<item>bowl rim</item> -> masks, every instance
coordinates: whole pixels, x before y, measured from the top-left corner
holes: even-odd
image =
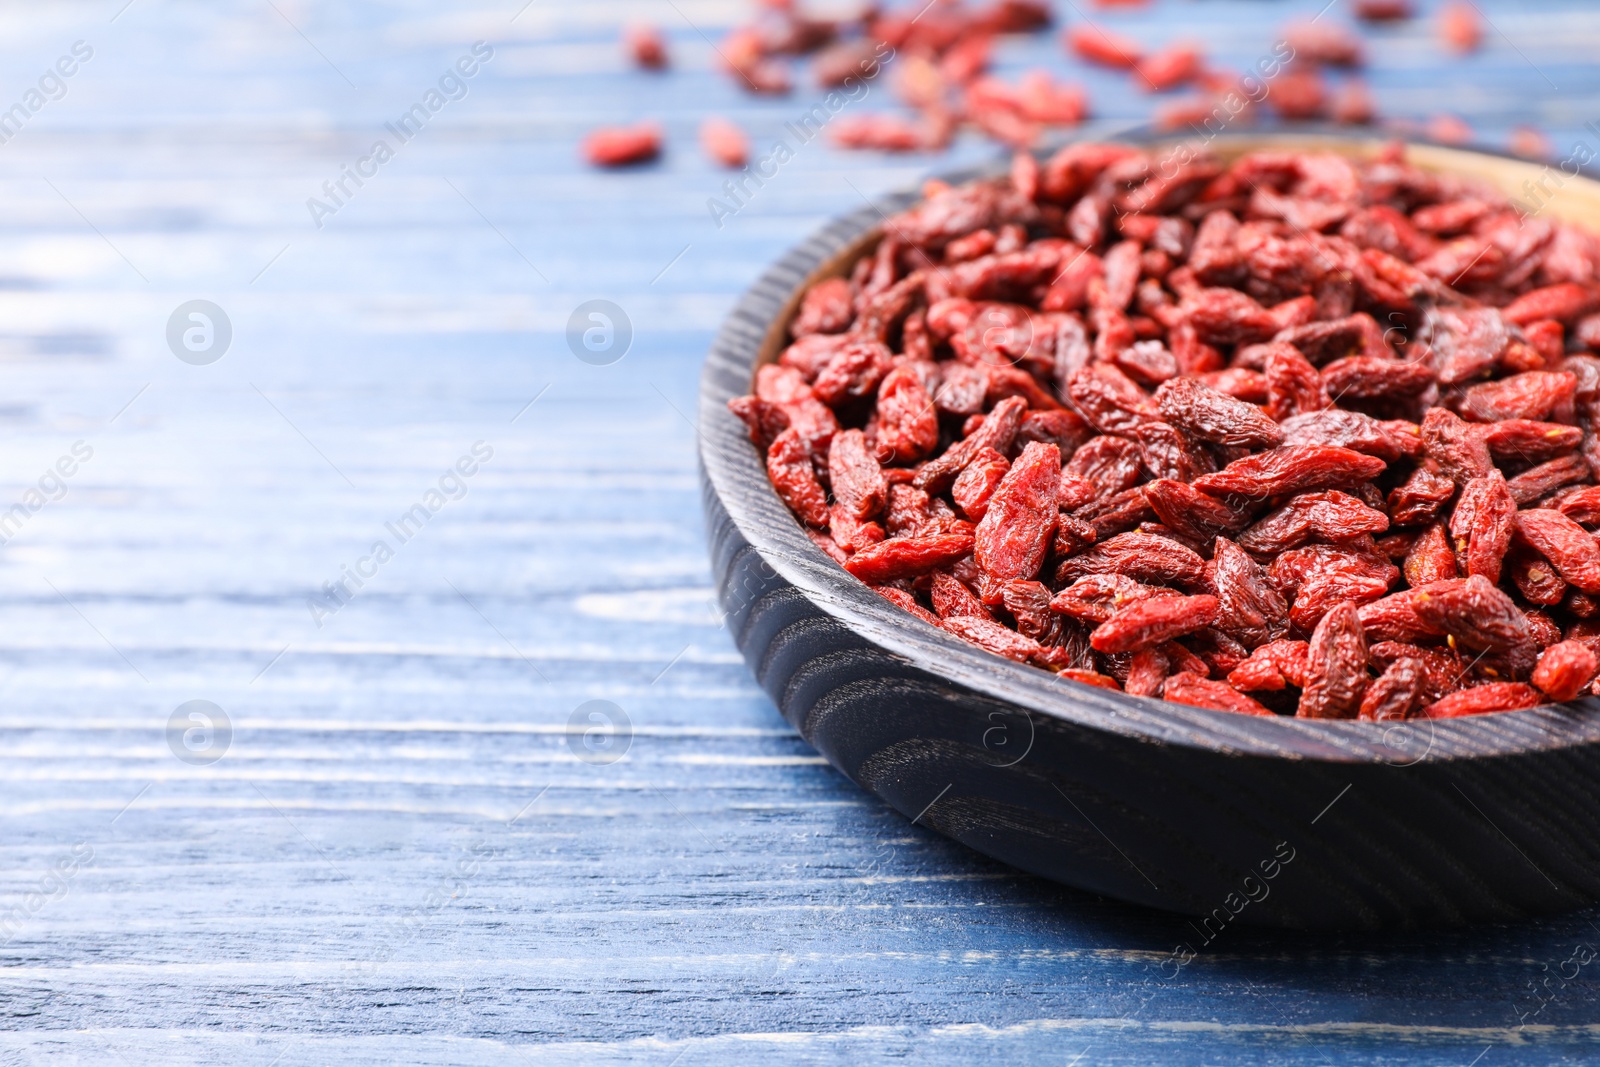
[[[816,547],[775,492],[743,423],[727,409],[727,400],[748,394],[755,367],[776,357],[802,292],[816,281],[838,274],[876,242],[879,223],[922,198],[918,189],[899,189],[829,221],[776,261],[734,305],[712,344],[701,378],[697,432],[702,477],[735,527],[768,567],[824,613],[896,658],[939,678],[1017,707],[1048,720],[1115,733],[1130,739],[1259,757],[1402,766],[1461,759],[1511,756],[1600,743],[1599,701],[1595,698],[1453,719],[1417,719],[1386,723],[1254,716],[1184,705],[1095,687],[987,652],[924,622],[875,593]],[[1276,132],[1220,133],[1206,139],[1206,148],[1226,158],[1256,149],[1316,148],[1364,158],[1395,138],[1314,129]],[[1407,160],[1427,169],[1461,173],[1478,165],[1542,174],[1541,164],[1491,150],[1405,141]],[[1147,151],[1193,140],[1143,129],[1076,140],[1129,144]],[[1010,154],[989,163],[935,175],[953,184],[1004,172]],[[1600,208],[1600,181],[1580,173],[1587,195]]]

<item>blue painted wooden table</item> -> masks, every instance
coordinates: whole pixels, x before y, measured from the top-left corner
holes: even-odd
[[[1206,944],[1187,923],[1023,878],[909,823],[830,770],[777,716],[718,625],[700,527],[692,408],[699,362],[720,317],[765,264],[825,219],[926,173],[991,153],[969,139],[944,156],[885,159],[808,144],[720,228],[706,207],[726,180],[692,146],[699,118],[715,110],[740,120],[764,148],[816,97],[751,100],[712,70],[712,40],[745,13],[725,1],[349,3],[100,1],[11,7],[0,16],[0,107],[20,101],[0,150],[0,602],[0,1062],[732,1064],[744,1062],[1478,1064],[1589,1062],[1600,1052],[1600,914],[1426,936],[1305,939],[1227,929]],[[1582,2],[1485,3],[1492,25],[1484,52],[1463,62],[1442,56],[1424,20],[1373,35],[1373,82],[1389,114],[1459,113],[1492,142],[1519,121],[1542,123],[1564,150],[1600,115],[1600,16]],[[1220,0],[1090,15],[1061,0],[1065,19],[1091,17],[1153,43],[1191,35],[1238,70],[1270,47],[1276,24],[1324,4]],[[1087,83],[1104,130],[1144,120],[1152,102],[1115,75],[1072,68],[1049,35],[1003,45],[1002,74],[1043,62]],[[586,171],[575,146],[593,124],[658,117],[671,144],[660,166],[625,175]],[[613,300],[633,324],[627,355],[605,366],[578,360],[566,341],[569,315],[588,299]],[[667,28],[679,69],[661,77],[626,71],[614,38],[635,17]],[[1180,941],[1200,948],[1186,967],[1170,961]],[[856,110],[890,106],[880,86]]]

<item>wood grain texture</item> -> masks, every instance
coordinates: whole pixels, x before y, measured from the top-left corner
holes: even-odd
[[[947,156],[891,159],[810,145],[719,230],[705,208],[727,178],[689,147],[706,112],[727,113],[765,144],[818,95],[751,100],[716,72],[710,46],[746,9],[720,0],[641,4],[207,2],[94,1],[0,8],[0,98],[9,106],[77,39],[96,55],[0,154],[0,485],[6,507],[80,438],[96,455],[0,552],[0,913],[27,911],[0,949],[0,1062],[115,1064],[582,1064],[909,1063],[1124,1064],[1580,1064],[1597,1046],[1595,965],[1563,966],[1579,945],[1600,946],[1592,912],[1441,933],[1316,937],[1229,927],[1206,942],[1184,920],[1021,875],[905,817],[836,773],[773,708],[739,655],[715,606],[696,469],[696,378],[719,323],[754,278],[820,224],[929,172],[987,160],[991,145],[964,140]],[[1563,148],[1600,115],[1599,28],[1587,3],[1482,3],[1499,30],[1470,61],[1445,61],[1421,21],[1375,38],[1373,84],[1394,113],[1461,110],[1491,142],[1517,121],[1542,121]],[[1237,70],[1267,49],[1274,23],[1323,3],[1158,0],[1143,13],[1060,7],[1155,42],[1192,35]],[[496,49],[481,75],[319,230],[304,205],[478,38]],[[496,456],[347,606],[317,629],[304,606],[478,439]],[[1002,77],[1045,63],[1090,86],[1101,132],[1145,121],[1152,102],[1116,75],[1069,65],[1047,34],[999,49]],[[671,142],[662,165],[630,174],[592,174],[575,153],[589,126],[659,116]],[[635,325],[634,348],[610,368],[579,364],[562,336],[573,307],[596,296],[622,304]],[[162,336],[173,308],[197,296],[217,301],[234,321],[233,349],[209,368],[178,363]],[[215,700],[234,721],[230,752],[210,768],[179,763],[163,735],[170,713],[189,699]],[[579,762],[566,742],[569,716],[590,699],[615,701],[634,723],[627,757],[606,767]],[[665,78],[627,72],[615,50],[617,27],[635,17],[662,23],[680,62]],[[81,842],[95,851],[60,888],[47,873]],[[1182,969],[1166,963],[1180,941],[1199,951]]]

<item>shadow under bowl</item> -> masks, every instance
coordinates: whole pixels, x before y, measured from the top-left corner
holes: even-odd
[[[803,291],[818,279],[842,275],[876,244],[882,220],[917,200],[907,191],[834,221],[782,258],[738,303],[716,339],[702,374],[699,415],[702,488],[714,574],[732,635],[757,679],[787,719],[834,767],[911,819],[1020,869],[1095,893],[1196,916],[1200,937],[1229,923],[1309,929],[1375,929],[1507,920],[1571,909],[1600,899],[1600,703],[1595,700],[1459,719],[1379,723],[1243,716],[1102,690],[994,656],[904,613],[855,579],[815,547],[771,487],[763,462],[726,401],[750,392],[756,366],[777,358]],[[1410,144],[1407,158],[1423,168],[1480,178],[1515,196],[1544,170],[1536,164],[1460,149]],[[1382,142],[1335,136],[1218,137],[1208,148],[1225,159],[1260,149],[1320,150],[1370,158]],[[1600,230],[1600,182],[1568,178],[1547,212]]]

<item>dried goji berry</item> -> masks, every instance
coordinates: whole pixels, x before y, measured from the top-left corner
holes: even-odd
[[[828,126],[829,139],[838,147],[848,149],[873,149],[890,152],[910,152],[930,147],[928,133],[916,124],[897,116],[876,114],[844,116]]]
[[[1000,481],[975,532],[975,557],[982,571],[997,583],[1015,579],[1033,579],[1037,574],[1050,547],[1058,513],[1057,502],[1061,476],[1061,462],[1058,449],[1053,445],[1030,443]]]
[[[1531,642],[1531,633],[1522,612],[1511,598],[1479,574],[1459,583],[1439,583],[1413,592],[1411,606],[1421,621],[1434,632],[1448,635],[1467,648],[1486,651],[1504,651]]]
[[[1064,636],[1064,622],[1050,607],[1052,596],[1051,590],[1041,582],[1026,580],[1012,580],[1002,585],[1002,597],[1005,608],[1014,617],[1018,631],[1048,646],[1060,643]]]
[[[624,45],[629,56],[636,65],[646,70],[661,70],[667,67],[668,59],[665,41],[659,30],[653,26],[642,24],[628,26],[624,32]]]
[[[1353,12],[1357,18],[1371,22],[1401,21],[1413,17],[1414,11],[1412,0],[1356,0]]]
[[[1511,579],[1520,594],[1529,602],[1536,605],[1551,606],[1561,604],[1569,591],[1568,586],[1551,565],[1540,556],[1523,547],[1512,552],[1508,562]]]
[[[869,584],[879,584],[899,578],[912,577],[952,564],[973,552],[973,537],[971,533],[950,532],[946,533],[915,534],[888,539],[851,556],[844,566],[854,576]]]
[[[1600,525],[1600,486],[1585,488],[1562,499],[1557,507],[1561,512],[1582,525],[1591,526]]]
[[[1212,344],[1234,344],[1268,340],[1286,326],[1280,318],[1244,292],[1222,288],[1205,288],[1185,297],[1180,307],[1180,313],[1194,328],[1200,340]]]
[[[1292,416],[1321,412],[1332,404],[1321,376],[1298,348],[1291,344],[1274,342],[1270,346],[1264,362],[1268,393],[1268,411],[1272,417],[1281,421]],[[1284,432],[1280,427],[1280,440]]]
[[[790,328],[792,336],[799,337],[814,334],[837,334],[847,329],[853,314],[853,296],[849,282],[841,277],[824,280],[811,287],[804,296],[795,319]]]
[[[1282,442],[1283,432],[1270,417],[1258,407],[1222,393],[1190,378],[1178,378],[1162,384],[1155,394],[1155,400],[1164,419],[1203,440],[1219,444],[1259,448],[1272,448]]]
[[[1400,526],[1432,521],[1446,503],[1456,494],[1456,483],[1443,472],[1439,464],[1429,459],[1415,469],[1405,483],[1388,493],[1388,502],[1393,521]]]
[[[1192,44],[1180,43],[1164,48],[1141,59],[1135,67],[1136,77],[1153,91],[1164,91],[1196,79],[1203,73],[1204,61],[1200,48]]]
[[[885,532],[878,523],[859,519],[848,507],[835,503],[829,510],[829,533],[837,545],[848,554],[885,540]]]
[[[1310,632],[1326,614],[1336,606],[1347,605],[1361,608],[1383,598],[1393,580],[1396,569],[1384,562],[1380,563],[1358,554],[1348,554],[1339,563],[1330,562],[1312,569],[1294,592],[1290,610],[1291,623],[1302,632]]]
[[[1055,444],[1064,456],[1074,455],[1093,435],[1092,431],[1077,415],[1065,410],[1029,411],[1020,421],[1016,439],[1024,444],[1034,441]]]
[[[1248,658],[1235,667],[1228,676],[1229,683],[1242,691],[1278,691],[1290,686],[1301,688],[1306,684],[1309,646],[1308,642],[1296,640],[1275,640],[1253,650]]]
[[[1377,116],[1377,107],[1370,87],[1364,79],[1352,77],[1343,82],[1334,90],[1329,106],[1330,116],[1334,122],[1350,125],[1365,125],[1373,122]]]
[[[1417,427],[1410,423],[1394,424],[1375,419],[1363,413],[1331,408],[1288,417],[1281,424],[1285,445],[1324,445],[1342,447],[1376,457],[1390,464],[1399,458],[1419,455],[1423,445]],[[1453,483],[1443,481],[1453,492]]]
[[[1147,647],[1135,652],[1129,660],[1127,677],[1124,686],[1124,691],[1133,696],[1157,696],[1170,671],[1171,661],[1159,648]]]
[[[1203,544],[1219,533],[1240,530],[1249,520],[1249,512],[1201,492],[1191,485],[1169,479],[1159,479],[1140,486],[1144,498],[1163,523],[1185,536]]]
[[[1524,334],[1528,342],[1548,364],[1555,364],[1563,358],[1565,351],[1565,328],[1558,320],[1542,319],[1524,326]]]
[[[871,341],[855,341],[842,346],[822,369],[812,387],[815,396],[824,403],[835,405],[845,401],[874,395],[881,381],[893,368],[892,355],[885,345]]]
[[[988,619],[969,615],[953,617],[943,620],[942,625],[947,631],[993,653],[1018,662],[1026,662],[1044,650],[1038,642],[999,623]]]
[[[1358,715],[1368,679],[1368,647],[1360,618],[1354,605],[1345,603],[1332,608],[1318,623],[1309,643],[1306,685],[1302,693],[1297,714],[1304,718],[1353,718]]]
[[[1275,641],[1284,636],[1289,629],[1289,610],[1283,596],[1272,586],[1264,569],[1237,545],[1225,538],[1216,541],[1212,579],[1219,605],[1216,626],[1252,648]]]
[[[1476,6],[1466,0],[1448,0],[1438,11],[1438,36],[1448,49],[1461,53],[1474,52],[1483,41],[1483,22]]]
[[[1174,592],[1147,585],[1121,574],[1101,573],[1080,577],[1066,588],[1055,594],[1050,603],[1051,610],[1078,620],[1097,624],[1105,622],[1124,607],[1150,597],[1162,595],[1179,595]]]
[[[768,452],[766,462],[768,475],[779,495],[790,508],[808,524],[819,528],[828,525],[828,508],[826,495],[817,479],[810,451],[795,429],[791,428],[782,432],[774,441]]]
[[[1547,612],[1540,611],[1526,611],[1525,616],[1536,645],[1542,651],[1560,642],[1563,636],[1561,630]]]
[[[1199,475],[1215,470],[1215,465],[1211,456],[1180,430],[1165,422],[1144,423],[1134,431],[1143,467],[1154,478],[1189,482]]]
[[[1023,75],[1019,86],[1018,101],[1022,117],[1044,125],[1075,125],[1089,116],[1089,101],[1084,89],[1079,85],[1057,83],[1046,71],[1034,70]],[[1032,154],[1019,154],[1019,158],[1033,159]],[[1013,180],[1022,189],[1014,173]]]
[[[975,522],[980,521],[987,511],[990,499],[1011,466],[1005,457],[991,448],[983,448],[968,464],[952,485],[950,492],[953,501],[966,517]]]
[[[939,384],[934,394],[934,403],[938,412],[951,415],[966,416],[982,413],[989,380],[983,369],[958,363],[942,364]]]
[[[1433,522],[1412,544],[1405,558],[1403,572],[1409,585],[1415,588],[1438,581],[1454,579],[1459,577],[1456,555],[1451,547],[1449,539],[1442,524]]]
[[[1321,369],[1321,376],[1325,390],[1332,398],[1353,400],[1416,396],[1428,390],[1434,383],[1435,377],[1432,369],[1422,364],[1408,363],[1368,356],[1349,356],[1332,362]]]
[[[1479,377],[1492,369],[1505,350],[1510,338],[1506,321],[1497,308],[1468,308],[1434,307],[1424,314],[1422,338],[1433,350],[1438,380],[1441,385],[1459,384]]]
[[[1560,489],[1591,480],[1591,469],[1588,462],[1583,456],[1574,454],[1560,457],[1528,469],[1517,475],[1507,483],[1508,491],[1515,502],[1520,505],[1531,504]]]
[[[662,138],[661,129],[657,124],[648,122],[629,127],[604,127],[593,131],[584,140],[582,150],[585,157],[592,164],[603,167],[619,167],[650,161],[660,154]]]
[[[1363,551],[1360,545],[1342,548],[1337,546],[1316,544],[1284,552],[1274,558],[1267,569],[1274,586],[1287,597],[1294,597],[1306,582],[1325,572],[1334,572],[1369,578],[1385,588],[1400,573],[1386,558],[1374,552]]]
[[[899,536],[919,530],[930,521],[930,497],[924,490],[908,484],[890,484],[887,489],[885,526],[890,536]]]
[[[1101,433],[1112,434],[1128,433],[1143,423],[1160,419],[1160,413],[1154,401],[1119,369],[1107,364],[1094,364],[1078,370],[1067,383],[1068,393],[1079,413]]]
[[[1208,626],[1217,616],[1218,598],[1207,595],[1152,598],[1140,601],[1123,608],[1092,632],[1089,639],[1097,652],[1110,653],[1138,651]]]
[[[878,421],[877,448],[888,461],[900,463],[913,462],[929,454],[937,447],[939,426],[934,405],[921,381],[913,371],[905,366],[890,370],[879,386],[877,408]]]
[[[1507,419],[1482,427],[1482,436],[1493,458],[1497,460],[1510,459],[1535,462],[1548,460],[1576,449],[1582,441],[1582,432],[1579,427],[1520,419]]]
[[[1229,396],[1252,403],[1267,403],[1269,393],[1266,378],[1261,372],[1242,367],[1232,367],[1226,369],[1202,374],[1199,379],[1205,384]]]
[[[931,613],[918,602],[915,596],[901,589],[890,586],[873,586],[872,588],[890,602],[933,626],[940,626],[939,618]]]
[[[829,452],[828,463],[830,485],[835,501],[854,518],[866,520],[881,514],[886,503],[887,489],[881,467],[867,449],[864,434],[858,430],[846,430],[835,435]]]
[[[1462,680],[1466,675],[1468,665],[1456,653],[1447,649],[1429,648],[1395,641],[1379,641],[1371,644],[1369,649],[1371,665],[1382,674],[1397,659],[1407,657],[1419,660],[1423,665],[1423,698],[1425,703],[1431,703],[1460,687]]]
[[[1241,534],[1239,542],[1245,549],[1260,554],[1275,554],[1296,547],[1311,539],[1336,542],[1382,532],[1388,529],[1389,519],[1383,512],[1373,509],[1354,497],[1338,491],[1299,494]]]
[[[1172,702],[1245,714],[1268,716],[1273,714],[1268,708],[1224,683],[1206,679],[1194,673],[1182,672],[1167,679],[1163,687],[1162,694],[1165,699]]]
[[[1460,558],[1460,568],[1468,575],[1482,575],[1491,582],[1499,582],[1502,562],[1515,530],[1516,503],[1499,470],[1492,470],[1487,476],[1469,480],[1463,488],[1450,521],[1450,531]]]
[[[1066,47],[1084,59],[1107,66],[1131,68],[1136,66],[1142,57],[1142,48],[1135,40],[1111,33],[1089,24],[1081,24],[1068,30],[1064,36],[1063,41]]]
[[[1136,380],[1148,385],[1156,385],[1175,378],[1179,371],[1177,359],[1160,341],[1150,340],[1136,342],[1114,354],[1113,360],[1119,368]]]
[[[1090,543],[1098,542],[1127,531],[1155,517],[1143,487],[1136,486],[1080,508],[1073,513],[1073,518],[1087,523],[1093,529],[1094,537]]]
[[[1452,413],[1440,408],[1431,408],[1426,414],[1420,427],[1425,450],[1441,469],[1460,485],[1474,478],[1486,476],[1493,467],[1483,435],[1474,427],[1464,422]]]
[[[1392,661],[1377,679],[1368,684],[1359,709],[1359,718],[1380,721],[1414,718],[1423,706],[1426,681],[1426,667],[1423,660],[1417,657],[1401,656]]]
[[[1461,401],[1461,414],[1479,422],[1495,422],[1507,419],[1543,420],[1560,402],[1570,400],[1576,389],[1576,378],[1573,374],[1538,371],[1529,371],[1496,381],[1475,385],[1466,390]]]
[[[1531,509],[1515,513],[1515,522],[1517,535],[1552,564],[1565,581],[1587,593],[1600,593],[1600,545],[1592,535],[1560,511],[1545,509]]]
[[[1199,581],[1204,571],[1204,560],[1195,552],[1174,540],[1157,535],[1128,532],[1119,534],[1093,546],[1083,553],[1062,562],[1057,577],[1057,581],[1066,581],[1090,574],[1121,574],[1145,582],[1186,585]]]
[[[999,299],[1030,292],[1036,286],[1050,282],[1059,268],[1062,253],[1072,247],[1061,242],[1040,241],[1022,250],[981,256],[936,273],[931,280],[930,296],[937,297],[941,294],[978,299]],[[983,329],[994,329],[989,324]]]
[[[1217,495],[1232,494],[1260,498],[1324,488],[1348,487],[1370,480],[1383,472],[1387,465],[1383,460],[1337,446],[1285,446],[1238,459],[1221,471],[1201,477],[1194,482],[1197,489]]]
[[[1320,74],[1314,69],[1288,70],[1273,80],[1267,100],[1286,120],[1304,120],[1317,118],[1325,112],[1327,98],[1327,86]]]
[[[942,620],[965,615],[993,620],[993,614],[964,583],[945,571],[935,571],[931,577],[930,597],[935,612]]]
[[[1521,326],[1543,319],[1551,319],[1561,322],[1572,322],[1600,308],[1600,289],[1593,284],[1581,284],[1573,282],[1564,282],[1527,292],[1513,301],[1502,311],[1504,320]]]
[[[1578,641],[1563,641],[1549,646],[1541,654],[1531,678],[1532,684],[1545,693],[1552,701],[1563,702],[1575,699],[1600,670],[1600,659],[1589,645]]]
[[[1110,495],[1132,487],[1141,479],[1142,461],[1137,444],[1123,437],[1103,435],[1092,439],[1076,450],[1063,468],[1063,476],[1086,479],[1100,496]]]
[[[733,169],[743,168],[749,161],[749,140],[742,130],[730,121],[720,117],[712,117],[705,120],[700,129],[700,140],[702,148],[712,160],[722,166]]]
[[[1431,718],[1448,718],[1533,707],[1541,703],[1539,692],[1524,683],[1500,682],[1480,685],[1454,692],[1427,706],[1424,713]]]
[[[1114,244],[1103,256],[1102,284],[1091,291],[1100,294],[1097,300],[1091,294],[1091,301],[1099,305],[1124,312],[1131,301],[1139,279],[1141,266],[1140,258],[1141,247],[1138,241],[1125,240]]]
[[[1121,687],[1115,679],[1092,670],[1076,668],[1069,668],[1058,671],[1058,676],[1064,679],[1114,691],[1121,691]]]
[[[734,398],[728,402],[729,410],[747,424],[752,441],[763,453],[767,452],[774,440],[790,426],[790,417],[782,406],[764,401],[756,396]]]
[[[968,185],[944,188],[917,205],[891,218],[886,229],[909,244],[925,248],[942,248],[951,241],[977,229],[991,228],[1010,221],[1028,221],[1036,215],[1036,208],[1013,198],[999,182],[976,182]]]

